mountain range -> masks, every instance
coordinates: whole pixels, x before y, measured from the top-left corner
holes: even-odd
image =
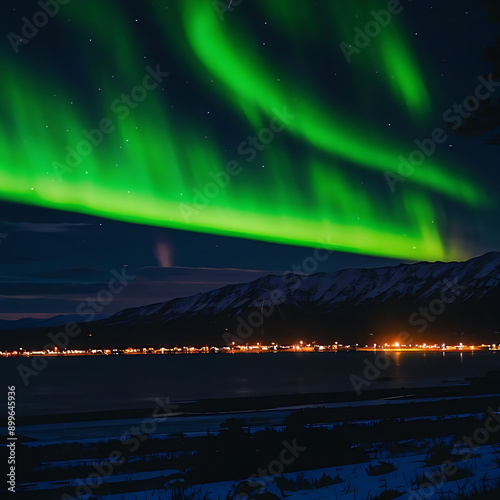
[[[472,339],[476,342],[500,340],[500,320],[496,309],[500,304],[500,253],[493,252],[462,262],[424,262],[371,269],[347,269],[331,273],[270,275],[242,284],[236,284],[188,297],[127,309],[103,319],[85,322],[85,315],[80,316],[81,333],[70,340],[73,347],[103,346],[110,347],[187,344],[209,344],[293,342],[299,339],[324,343],[365,343],[391,341],[402,331],[407,331],[414,340],[449,342]],[[18,344],[21,340],[27,347],[46,345],[48,332],[63,331],[56,323],[2,332],[2,344]]]

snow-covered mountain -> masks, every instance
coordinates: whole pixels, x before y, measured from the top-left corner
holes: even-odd
[[[166,323],[184,318],[224,316],[228,318],[240,316],[251,310],[266,312],[272,305],[278,310],[284,306],[310,312],[315,311],[323,313],[336,310],[345,305],[352,307],[403,301],[418,304],[440,299],[443,292],[445,300],[457,303],[479,301],[498,289],[500,281],[500,253],[493,252],[464,262],[401,264],[397,266],[373,269],[347,269],[336,272],[307,275],[290,274],[281,276],[270,275],[245,284],[231,285],[209,292],[156,304],[124,310],[110,317],[105,323],[110,326],[148,325]]]
[[[253,342],[291,342],[299,338],[326,343],[334,341],[366,343],[386,339],[400,331],[409,331],[414,339],[447,341],[471,337],[479,341],[491,339],[500,343],[500,324],[498,312],[500,301],[500,253],[489,253],[464,262],[425,262],[372,269],[347,269],[332,273],[271,275],[243,284],[230,285],[208,292],[155,304],[123,310],[107,318],[80,324],[82,332],[70,341],[74,347],[104,346],[125,347],[129,346],[191,344],[227,344],[229,339]],[[1,339],[7,343],[23,339],[26,346],[46,343],[48,328],[17,330],[15,336],[7,336]]]

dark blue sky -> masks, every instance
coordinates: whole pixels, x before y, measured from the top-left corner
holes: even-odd
[[[62,211],[0,201],[0,319],[73,313],[79,302],[96,294],[108,281],[112,270],[125,266],[137,277],[133,284],[102,312],[111,313],[126,307],[156,302],[204,291],[231,283],[249,281],[269,272],[279,273],[298,268],[313,254],[313,249],[133,224]],[[443,113],[451,106],[473,93],[479,76],[493,72],[492,65],[484,61],[483,49],[495,44],[495,37],[500,35],[500,26],[490,22],[482,2],[444,0],[413,2],[402,15],[420,63],[432,86],[433,102],[432,117],[420,125],[402,121],[395,103],[381,96],[375,114],[373,106],[357,119],[360,123],[367,121],[381,129],[390,131],[396,141],[411,148],[414,139],[428,137],[435,126],[445,128]],[[467,135],[450,132],[449,139],[442,145],[439,154],[449,164],[457,163],[486,187],[484,197],[492,201],[493,210],[477,211],[455,205],[445,206],[442,216],[446,220],[446,210],[450,211],[450,224],[444,236],[460,235],[464,246],[474,255],[500,249],[500,234],[498,230],[498,197],[500,190],[500,172],[497,146],[484,145],[487,134]],[[74,81],[75,89],[84,94],[79,77],[84,68],[75,59],[69,67],[71,48],[57,37],[57,28],[48,26],[44,34],[25,47],[17,60],[19,65],[36,65],[43,79],[43,58],[51,47],[58,47],[53,56],[60,61],[62,74]],[[337,47],[325,46],[309,56],[315,79],[323,82],[324,99],[328,99],[328,85],[335,85],[335,93],[346,93],[346,108],[360,93],[360,85],[351,86],[347,68]],[[146,23],[143,34],[157,60],[168,59],[174,75],[169,82],[169,90],[195,113],[217,103],[207,102],[210,97],[194,83],[187,89],[184,80],[190,78],[191,64],[174,56],[174,47],[167,53],[152,40]],[[331,271],[347,267],[376,267],[396,264],[402,261],[371,256],[334,252],[327,260],[318,263],[316,271]],[[235,144],[249,132],[241,126],[226,122],[223,113],[214,113],[206,124],[227,139],[227,154],[230,159]],[[5,34],[18,28],[20,17],[31,11],[36,3],[6,0],[1,8],[6,14],[0,22],[0,30]],[[305,56],[286,52],[286,40],[278,30],[271,35],[270,44],[276,46],[276,56],[291,59]],[[141,4],[125,1],[119,4],[128,17],[142,16]],[[250,6],[241,5],[250,21],[257,15]],[[306,84],[312,76],[297,74],[297,85]],[[392,196],[385,186],[375,185],[380,195]],[[371,92],[370,81],[364,83],[363,98]],[[5,35],[0,51],[11,50]],[[311,1],[311,8],[323,2]]]

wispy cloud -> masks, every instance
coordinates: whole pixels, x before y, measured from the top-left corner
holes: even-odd
[[[59,233],[68,232],[76,229],[83,226],[90,226],[90,224],[82,223],[47,223],[25,222],[3,222],[1,225],[11,228],[12,231],[26,232],[39,233]]]
[[[100,290],[108,284],[110,277],[109,270],[68,268],[58,270],[34,273],[24,276],[4,276],[0,281],[0,319],[8,319],[8,314],[15,314],[19,317],[28,317],[34,314],[58,311],[52,315],[68,313],[74,313],[76,304],[83,301],[92,300]],[[127,268],[129,273],[136,277],[107,310],[108,313],[114,313],[126,308],[146,305],[205,292],[230,284],[245,283],[271,273],[265,270],[197,267],[163,267],[150,266],[138,268]]]

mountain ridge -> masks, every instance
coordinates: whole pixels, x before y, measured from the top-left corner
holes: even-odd
[[[189,304],[196,305],[201,298],[215,298],[219,295],[227,295],[226,292],[239,289],[242,293],[252,288],[263,289],[267,294],[271,290],[282,290],[279,283],[285,281],[306,282],[313,281],[319,277],[335,282],[349,274],[359,274],[363,273],[378,277],[384,272],[388,274],[394,270],[402,269],[407,270],[411,268],[420,269],[424,266],[432,267],[437,272],[439,266],[444,270],[451,270],[449,266],[468,266],[472,263],[494,262],[500,269],[500,252],[491,252],[471,259],[467,261],[455,262],[422,262],[370,269],[358,268],[349,268],[329,273],[317,273],[310,275],[302,275],[291,273],[287,275],[278,275],[272,274],[258,278],[248,283],[243,284],[229,285],[207,292],[200,293],[187,297],[172,299],[168,301],[133,308],[129,308],[114,314],[108,318],[109,322],[119,320],[117,324],[128,316],[136,314],[144,317],[148,312],[156,316],[161,311],[183,302]],[[259,306],[258,302],[254,299],[250,305]],[[381,292],[377,294],[372,293],[372,297],[366,299],[378,297]],[[497,276],[499,280],[495,284],[500,281],[500,272],[497,268]],[[433,290],[429,290],[424,296],[430,294]],[[194,309],[187,308],[185,312]],[[458,275],[455,280],[460,281]],[[273,286],[260,286],[269,284]],[[375,291],[371,288],[370,292]]]
[[[496,312],[500,298],[500,252],[489,252],[466,261],[452,262],[420,262],[369,269],[359,268],[345,269],[329,273],[268,275],[247,283],[227,285],[217,289],[171,300],[122,310],[104,319],[80,323],[83,334],[71,341],[77,346],[99,345],[106,346],[197,344],[226,344],[229,337],[247,341],[277,341],[290,342],[297,338],[330,342],[334,340],[367,342],[392,335],[395,330],[413,330],[415,335],[449,341],[459,335],[495,338],[500,327]],[[24,331],[31,342],[43,333],[44,329]],[[425,314],[430,315],[432,320],[424,319]],[[430,307],[435,313],[424,312]]]

